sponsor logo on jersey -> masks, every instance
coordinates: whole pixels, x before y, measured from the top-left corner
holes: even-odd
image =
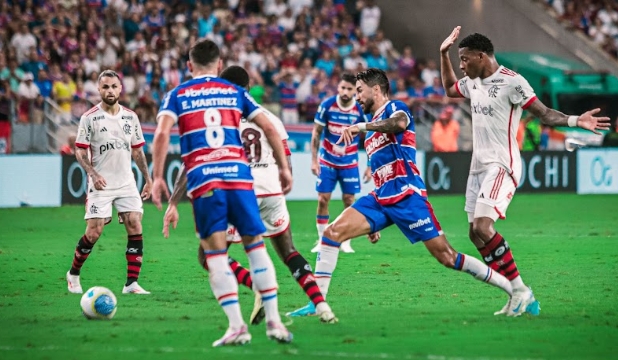
[[[177,97],[198,97],[212,95],[226,95],[235,94],[239,92],[234,88],[230,87],[220,88],[222,87],[211,87],[209,88],[205,88],[197,89],[189,88],[179,91]]]
[[[99,146],[100,155],[107,151],[112,150],[123,150],[130,151],[130,147],[128,143],[127,142],[123,142],[119,140],[114,140],[116,141],[111,141]]]
[[[487,106],[483,106],[481,103],[471,104],[472,111],[475,112],[473,113],[485,115],[493,117],[494,115],[494,110],[492,106],[491,105]]]
[[[229,151],[231,150],[226,148],[222,148],[214,151],[208,154],[204,155],[200,155],[195,158],[196,161],[201,161],[205,162],[217,160],[224,157],[233,157],[237,158],[241,156],[240,154]]]
[[[105,116],[103,115],[99,116],[96,116],[92,118],[92,121],[96,121],[105,119]]]
[[[123,120],[132,120],[133,118],[133,116],[131,115],[124,115],[120,118]]]
[[[412,230],[431,223],[431,219],[428,217],[424,219],[419,219],[419,220],[409,225],[409,229]]]
[[[202,169],[203,175],[212,175],[230,173],[236,173],[240,170],[239,169],[238,165],[235,165],[231,166],[224,166],[210,167]]]
[[[337,135],[341,135],[347,127],[348,126],[336,124],[331,124],[329,123],[328,127],[328,131],[333,134]]]
[[[374,153],[374,152],[378,150],[386,144],[390,143],[390,141],[387,136],[386,134],[380,134],[379,136],[375,136],[370,139],[370,140],[365,142],[365,146],[367,154],[370,155]]]
[[[383,166],[375,171],[373,175],[374,179],[375,185],[378,188],[382,186],[385,183],[393,178],[394,172],[394,167],[392,163]]]
[[[529,98],[524,91],[522,87],[523,86],[519,86],[515,87],[515,89],[522,97],[523,102]]]
[[[490,82],[492,83],[504,83],[504,79],[498,78],[500,79],[495,79]]]

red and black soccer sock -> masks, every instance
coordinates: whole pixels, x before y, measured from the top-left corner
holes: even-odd
[[[126,251],[127,269],[127,281],[125,286],[128,286],[133,283],[137,281],[139,276],[142,264],[143,248],[143,238],[141,233],[136,235],[129,235],[127,245]]]
[[[318,304],[325,301],[324,297],[321,292],[315,280],[311,267],[304,257],[295,251],[286,258],[284,262],[289,269],[295,279],[299,284],[315,306]]]
[[[253,290],[253,282],[251,277],[250,272],[234,259],[228,256],[228,262],[230,267],[234,273],[236,277],[238,284],[242,284],[249,288]]]
[[[490,241],[483,248],[479,249],[480,254],[482,255],[485,262],[490,268],[506,277],[510,281],[512,281],[519,277],[519,273],[510,248],[508,244],[502,236],[497,231]]]
[[[83,235],[78,242],[75,250],[74,257],[70,271],[70,275],[80,275],[80,271],[84,263],[90,254],[94,245],[87,239],[86,235]]]

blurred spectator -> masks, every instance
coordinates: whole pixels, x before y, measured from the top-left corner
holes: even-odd
[[[458,151],[458,140],[460,129],[459,123],[455,120],[452,117],[454,109],[450,106],[446,106],[440,114],[438,120],[434,122],[431,132],[431,139],[433,146],[433,151],[438,152],[454,152]]]
[[[18,63],[22,63],[26,61],[31,48],[36,48],[37,42],[35,37],[29,30],[27,22],[22,22],[19,26],[19,31],[13,35],[10,42],[11,46],[15,49]]]
[[[39,60],[39,55],[35,47],[31,47],[27,60],[21,64],[21,69],[26,73],[32,73],[37,81],[38,75],[40,70],[47,70],[47,65],[43,62]]]
[[[43,98],[47,98],[51,97],[52,91],[53,83],[49,78],[47,71],[44,69],[42,69],[38,71],[37,81],[36,79],[35,83],[39,89],[40,94]]]
[[[32,111],[35,107],[40,109],[42,106],[42,98],[40,95],[40,91],[37,85],[33,83],[34,77],[32,73],[25,73],[18,89],[17,93],[18,99],[18,119],[23,122],[31,122],[38,123],[42,122],[42,117],[39,112]]]
[[[384,71],[388,71],[388,62],[386,58],[381,54],[379,49],[375,46],[371,46],[369,54],[364,58],[366,59],[367,67],[380,69]]]
[[[433,99],[442,99],[445,95],[445,91],[442,85],[441,79],[439,77],[435,77],[432,82],[430,86],[425,87],[423,90],[423,96],[424,98]]]
[[[360,18],[360,28],[364,36],[370,37],[375,35],[380,23],[381,13],[380,8],[376,5],[374,0],[366,0],[366,6],[362,7]],[[362,6],[362,1],[358,0],[357,3]]]
[[[426,67],[424,67],[420,74],[420,76],[424,83],[426,87],[430,87],[434,86],[435,78],[440,78],[440,73],[438,69],[437,70],[437,65],[436,61],[432,60],[428,60],[426,63]]]
[[[65,71],[61,80],[55,81],[52,88],[52,97],[58,104],[61,110],[66,113],[71,113],[71,103],[75,94],[76,90],[76,86],[69,73]]]
[[[281,72],[273,77],[280,92],[282,109],[281,118],[285,124],[297,124],[299,121],[299,116],[296,98],[296,93],[300,83],[293,79],[293,70],[284,67]]]
[[[75,153],[75,146],[76,136],[74,135],[69,135],[67,139],[67,143],[61,146],[60,150],[60,154],[63,155],[74,155]]]
[[[8,83],[12,92],[16,92],[23,77],[24,73],[18,66],[17,59],[11,56],[8,60],[8,66],[3,69],[0,73],[0,80],[4,80],[8,81]]]

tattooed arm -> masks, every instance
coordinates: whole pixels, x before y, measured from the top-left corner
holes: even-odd
[[[314,175],[319,176],[320,168],[318,160],[318,155],[321,135],[325,126],[316,123],[313,128],[311,140],[311,170]]]
[[[142,146],[137,148],[132,148],[131,153],[132,151],[132,157],[139,169],[144,179],[146,179],[146,182],[142,191],[141,196],[143,200],[149,199],[151,195],[152,181],[148,170],[148,166]]]
[[[610,125],[608,117],[595,117],[594,115],[600,112],[599,108],[588,111],[579,116],[569,116],[546,106],[538,99],[533,101],[531,105],[526,109],[539,118],[542,123],[551,126],[576,126],[591,131],[596,134],[602,134],[596,130],[608,130]],[[571,123],[569,123],[569,119],[571,119]]]
[[[89,157],[89,149],[86,148],[76,147],[75,151],[75,155],[78,162],[86,172],[91,178],[94,186],[98,190],[103,190],[107,184],[105,179],[99,174],[95,170]]]
[[[402,111],[397,111],[388,118],[383,120],[367,123],[362,123],[361,126],[366,125],[366,131],[373,131],[383,133],[399,133],[405,130],[410,121],[407,115]],[[359,125],[354,125],[345,129],[336,144],[343,142],[347,145],[351,143],[356,135],[362,131]]]
[[[187,185],[186,169],[183,163],[180,168],[174,183],[173,191],[170,197],[169,202],[171,205],[176,206],[179,202],[184,194],[186,193]]]

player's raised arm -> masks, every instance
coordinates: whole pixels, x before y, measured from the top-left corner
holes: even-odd
[[[599,117],[593,116],[599,113],[602,109],[596,108],[588,111],[578,116],[574,115],[570,116],[544,105],[540,100],[537,99],[526,109],[539,118],[542,123],[551,126],[560,126],[579,127],[590,131],[598,135],[602,134],[597,130],[609,130],[610,126],[610,118],[606,117]]]
[[[457,82],[457,78],[452,65],[448,52],[449,50],[456,40],[458,38],[461,27],[457,25],[453,30],[449,36],[444,40],[440,47],[441,63],[441,73],[442,83],[446,93],[450,97],[461,97],[460,93],[457,90],[456,86]]]

